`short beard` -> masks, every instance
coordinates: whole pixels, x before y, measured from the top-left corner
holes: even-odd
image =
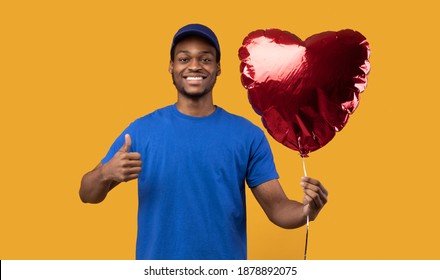
[[[216,76],[212,86],[199,93],[191,94],[187,93],[183,86],[179,88],[175,82],[174,73],[172,73],[172,77],[173,83],[179,93],[183,95],[185,97],[192,100],[198,100],[206,95],[210,92],[211,92],[216,82]]]

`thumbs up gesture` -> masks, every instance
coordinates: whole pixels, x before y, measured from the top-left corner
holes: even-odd
[[[129,134],[125,134],[125,142],[123,146],[121,147],[120,151],[128,153],[129,150],[131,146],[131,138]]]
[[[142,161],[140,160],[141,156],[138,152],[129,152],[131,145],[131,139],[129,134],[125,134],[125,142],[118,152],[117,152],[109,162],[103,166],[103,175],[105,179],[117,182],[126,182],[138,178],[139,174],[141,171]]]

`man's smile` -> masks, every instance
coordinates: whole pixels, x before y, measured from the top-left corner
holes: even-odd
[[[206,77],[207,76],[195,75],[184,75],[183,77],[186,82],[190,85],[201,85]]]
[[[190,77],[186,77],[185,79],[190,81],[194,81],[203,80],[204,78],[205,77],[195,76],[188,76]]]

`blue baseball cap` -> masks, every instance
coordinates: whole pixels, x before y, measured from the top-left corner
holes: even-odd
[[[199,24],[188,24],[177,31],[177,32],[174,36],[171,47],[170,53],[173,58],[173,52],[176,45],[183,39],[189,36],[197,36],[206,39],[209,43],[215,47],[217,54],[217,61],[220,61],[220,48],[218,40],[215,34],[211,29],[206,26]]]

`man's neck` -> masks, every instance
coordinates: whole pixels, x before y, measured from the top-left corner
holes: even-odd
[[[186,115],[197,117],[204,117],[209,115],[213,113],[216,109],[211,96],[206,96],[203,98],[196,99],[192,99],[179,95],[177,100],[176,107],[178,111]]]

